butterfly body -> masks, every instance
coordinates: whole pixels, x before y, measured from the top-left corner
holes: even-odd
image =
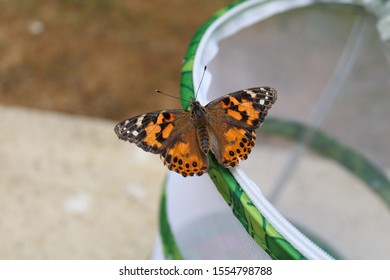
[[[277,94],[275,89],[268,87],[259,87],[238,91],[215,99],[205,106],[194,100],[190,101],[190,107],[188,111],[179,109],[163,110],[142,114],[121,122],[115,126],[115,132],[120,139],[134,143],[145,151],[158,154],[168,168],[184,176],[202,175],[208,171],[207,154],[211,151],[215,156],[219,163],[225,167],[235,167],[238,163],[239,159],[246,160],[255,143],[256,135],[255,131],[264,121],[269,109],[276,100]]]
[[[203,106],[197,101],[191,101],[190,105],[190,109],[191,119],[189,120],[192,120],[197,131],[197,135],[198,143],[203,153],[208,154],[208,153],[210,149],[210,141],[208,129],[207,112]]]

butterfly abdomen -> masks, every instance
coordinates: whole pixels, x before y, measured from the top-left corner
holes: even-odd
[[[190,108],[192,121],[194,122],[197,132],[198,144],[202,151],[206,154],[209,152],[210,148],[210,140],[208,131],[207,126],[208,125],[207,120],[206,112],[204,107],[197,101],[193,101],[191,104],[191,110]]]
[[[210,146],[210,140],[206,125],[201,127],[198,127],[198,129],[197,133],[199,145],[202,151],[206,154],[209,152]]]

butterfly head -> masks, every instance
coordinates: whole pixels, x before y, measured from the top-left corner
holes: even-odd
[[[192,100],[190,104],[190,110],[191,116],[195,119],[204,118],[204,117],[206,113],[205,108],[201,105],[199,101],[193,100]]]

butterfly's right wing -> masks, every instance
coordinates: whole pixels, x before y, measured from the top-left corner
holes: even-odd
[[[264,122],[269,110],[275,102],[277,98],[277,91],[270,87],[257,87],[238,91],[228,94],[210,102],[206,107],[209,118],[210,129],[215,140],[211,142],[211,149],[220,164],[226,167],[230,166],[234,167],[239,163],[239,159],[246,160],[255,144],[256,136],[255,130]]]
[[[185,176],[201,175],[207,172],[207,157],[201,150],[198,144],[195,124],[191,121],[190,114],[186,111],[177,109],[171,110],[164,110],[143,114],[118,123],[115,127],[115,132],[120,139],[134,143],[145,151],[157,154],[159,154],[165,165],[171,170]]]

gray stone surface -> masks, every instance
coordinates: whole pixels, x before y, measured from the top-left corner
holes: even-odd
[[[148,257],[153,248],[156,232],[158,206],[165,170],[158,157],[144,152],[135,146],[118,140],[113,130],[114,122],[20,108],[0,106],[0,193],[0,259],[143,259]]]
[[[149,257],[155,244],[159,201],[166,170],[157,156],[145,152],[135,146],[118,140],[113,130],[115,122],[21,108],[0,106],[0,216],[0,259],[145,259]],[[390,210],[366,185],[332,162],[308,151],[294,175],[277,201],[275,205],[289,220],[307,230],[335,249],[346,259],[385,259],[390,257],[390,243],[388,236],[390,229]],[[291,151],[291,143],[260,135],[255,148],[249,159],[240,165],[267,196],[271,191],[271,187]]]

